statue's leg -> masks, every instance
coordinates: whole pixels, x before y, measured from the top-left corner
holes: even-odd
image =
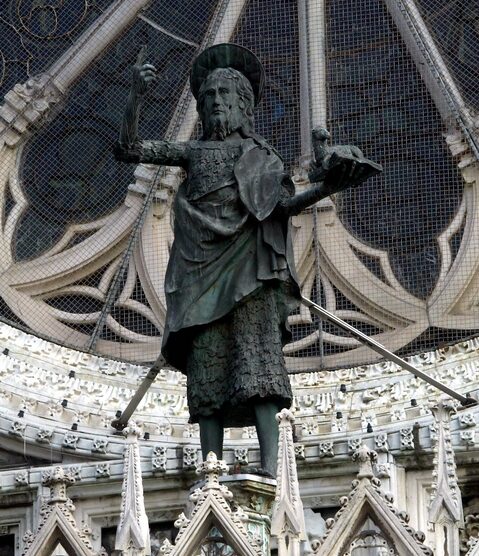
[[[206,461],[207,456],[210,451],[213,451],[216,455],[218,459],[222,459],[223,447],[223,438],[224,434],[223,421],[220,416],[199,417],[200,438],[203,460]]]
[[[279,410],[278,406],[274,402],[268,401],[256,403],[254,407],[257,433],[260,447],[261,463],[262,469],[268,472],[272,477],[276,477],[278,450],[278,441],[279,433],[278,424],[275,417]]]

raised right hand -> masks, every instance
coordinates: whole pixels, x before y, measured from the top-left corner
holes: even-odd
[[[139,51],[135,65],[133,66],[132,85],[132,91],[138,95],[144,95],[149,87],[156,79],[156,68],[152,65],[144,62],[147,56],[147,46],[143,45]]]

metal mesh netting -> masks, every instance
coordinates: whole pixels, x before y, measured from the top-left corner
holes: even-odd
[[[479,110],[479,93],[476,85],[479,78],[479,60],[478,41],[479,19],[479,4],[475,1],[456,0],[452,2],[444,0],[419,0],[417,6],[426,24],[451,71],[456,79],[456,84],[462,92],[467,103],[475,110]]]
[[[333,143],[354,144],[385,168],[383,174],[354,189],[324,200],[293,219],[295,259],[303,294],[403,355],[425,351],[478,334],[479,246],[477,139],[474,122],[478,93],[477,66],[478,10],[463,2],[355,0],[327,0],[323,7],[287,0],[144,1],[72,0],[57,3],[11,0],[0,6],[0,83],[5,100],[0,112],[1,147],[0,319],[56,342],[126,360],[149,363],[159,354],[166,309],[163,284],[172,238],[170,206],[183,173],[174,168],[125,164],[115,161],[111,148],[117,139],[131,80],[131,70],[141,45],[148,45],[148,60],[156,66],[158,78],[149,91],[141,111],[139,137],[183,141],[198,137],[200,129],[188,80],[192,61],[203,48],[218,42],[234,42],[255,51],[266,71],[265,93],[255,115],[255,130],[279,151],[299,192],[309,186],[306,177],[312,154],[310,130],[319,125],[329,128]],[[302,307],[289,317],[294,340],[284,348],[291,372],[355,365],[373,360],[373,353]]]

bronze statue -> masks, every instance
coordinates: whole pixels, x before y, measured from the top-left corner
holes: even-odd
[[[196,99],[203,132],[201,139],[186,142],[142,141],[137,138],[139,108],[147,88],[156,78],[156,69],[145,61],[145,50],[141,51],[133,71],[133,82],[115,155],[118,159],[126,162],[181,166],[188,175],[179,188],[174,201],[174,239],[165,280],[167,312],[162,351],[166,360],[187,376],[187,393],[191,422],[199,422],[203,458],[212,450],[221,459],[224,427],[255,425],[260,443],[262,472],[275,476],[278,432],[275,414],[292,403],[292,393],[282,353],[282,346],[291,339],[286,318],[300,302],[300,292],[295,274],[288,218],[322,198],[363,181],[378,169],[355,147],[326,147],[326,130],[314,131],[316,161],[310,173],[311,179],[317,183],[304,193],[295,194],[293,182],[285,172],[280,155],[261,137],[254,132],[254,109],[261,97],[265,74],[260,62],[248,49],[232,44],[219,44],[204,50],[194,62],[191,74],[191,88]]]

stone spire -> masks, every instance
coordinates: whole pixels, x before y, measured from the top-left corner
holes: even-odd
[[[151,552],[150,543],[149,526],[144,504],[143,488],[141,470],[141,465],[138,442],[138,438],[141,434],[141,430],[133,421],[123,432],[126,437],[126,445],[124,455],[124,462],[121,512],[115,540],[115,550],[122,551],[123,556],[148,556]]]
[[[431,439],[434,449],[434,459],[433,482],[431,486],[431,494],[428,519],[431,527],[439,535],[438,546],[447,545],[447,549],[450,554],[459,554],[460,546],[459,529],[463,524],[463,515],[461,495],[457,482],[455,458],[451,440],[450,425],[451,414],[456,411],[455,405],[449,399],[444,399],[430,406],[435,420],[432,430]],[[443,532],[447,529],[447,535]]]
[[[279,445],[278,452],[277,485],[276,493],[272,516],[271,535],[278,538],[278,556],[293,556],[300,553],[301,542],[307,539],[305,529],[304,512],[299,490],[292,429],[294,421],[294,416],[289,410],[283,409],[276,417],[279,424]]]

